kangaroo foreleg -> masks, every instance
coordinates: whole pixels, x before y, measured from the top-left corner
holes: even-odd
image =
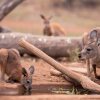
[[[86,60],[87,68],[87,76],[90,77],[91,75],[90,63],[90,60],[88,59]]]
[[[100,76],[97,75],[96,70],[96,64],[94,64],[92,65],[95,77],[95,78],[100,79]]]
[[[1,81],[4,81],[5,79],[5,67],[3,66],[1,66]]]

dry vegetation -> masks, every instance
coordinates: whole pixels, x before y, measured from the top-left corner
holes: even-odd
[[[59,3],[58,0],[52,0],[54,1],[48,0],[27,0],[19,6],[4,19],[1,23],[2,26],[10,27],[9,28],[15,31],[28,32],[39,35],[42,34],[42,28],[43,28],[42,24],[43,24],[41,19],[39,15],[42,13],[48,16],[53,15],[54,19],[53,17],[52,21],[55,21],[61,24],[65,29],[68,36],[78,36],[84,32],[85,31],[87,31],[92,28],[100,25],[99,20],[100,19],[99,16],[100,15],[99,10],[100,9],[99,7],[89,6],[89,8],[85,7],[87,6],[81,6],[81,4],[79,4],[78,0],[74,0],[74,3],[73,2],[74,8],[69,7],[69,6],[67,7],[63,4],[66,4],[66,1],[69,1],[67,0],[59,0]],[[85,1],[86,3],[86,0],[82,0]],[[85,3],[83,4],[85,5]]]

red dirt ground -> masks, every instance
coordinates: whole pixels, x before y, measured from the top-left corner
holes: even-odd
[[[44,61],[40,59],[37,59],[37,60],[33,58],[24,58],[26,57],[22,58],[21,60],[23,67],[25,67],[27,70],[29,66],[34,65],[35,69],[35,72],[33,78],[33,83],[40,83],[38,82],[42,83],[40,82],[45,83],[57,82],[58,84],[58,82],[63,83],[67,82],[61,77],[53,76],[50,74],[50,69],[53,68],[53,67]],[[83,63],[79,63],[75,62],[74,63],[70,63],[66,61],[67,62],[59,62],[62,64],[67,67],[74,66],[72,67],[83,66],[85,65]]]

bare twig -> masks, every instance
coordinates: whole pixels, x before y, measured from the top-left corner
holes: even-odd
[[[0,21],[4,19],[4,17],[8,15],[15,7],[24,1],[25,0],[3,0],[3,1],[0,6]]]

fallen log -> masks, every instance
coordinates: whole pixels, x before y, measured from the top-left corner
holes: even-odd
[[[80,84],[76,84],[78,83],[76,82],[72,79],[67,76],[61,72],[57,70],[52,68],[51,70],[50,68],[50,74],[54,76],[59,76],[57,77],[61,76],[66,80],[72,83],[76,86]],[[68,67],[68,69],[81,74],[86,75],[87,75],[87,69],[86,68],[78,67],[80,66],[76,67],[70,67],[72,66]],[[96,83],[100,84],[93,76],[91,76],[91,80],[92,78]],[[93,72],[92,68],[91,70],[91,74]]]
[[[70,70],[56,61],[52,58],[50,57],[39,49],[37,48],[33,45],[29,43],[23,39],[21,39],[18,44],[22,47],[30,52],[31,52],[41,58],[45,61],[51,65],[56,69],[64,74],[70,78],[74,80],[73,81],[77,82],[77,83],[81,84],[84,89],[88,89],[90,91],[100,93],[100,85],[99,85],[92,81],[86,76],[83,75]]]
[[[72,66],[68,67],[68,69],[73,71],[79,73],[86,75],[87,73],[87,69],[86,68],[82,68],[81,66],[81,68],[77,67],[78,68],[74,67],[70,67]],[[50,68],[50,71],[51,75],[58,76],[64,75],[61,73],[61,72],[52,68],[51,70]],[[92,72],[92,71],[91,70],[91,72]]]
[[[29,34],[13,33],[6,34],[4,33],[5,34],[0,34],[0,48],[8,48],[6,49],[13,48],[17,48],[15,49],[19,50],[20,54],[22,55],[26,53],[30,55],[34,56],[34,54],[25,50],[19,46],[18,45],[17,43],[20,38],[24,38],[25,39],[30,43],[34,45],[38,48],[40,49],[47,54],[52,57],[70,57],[71,52],[75,51],[76,52],[75,50],[81,49],[81,41],[79,37],[72,38],[68,37],[67,38],[65,37],[56,37],[50,36],[52,37],[44,36],[36,36]]]
[[[1,0],[3,1],[0,6],[0,21],[4,19],[4,17],[8,15],[15,7],[24,1],[26,0]]]

